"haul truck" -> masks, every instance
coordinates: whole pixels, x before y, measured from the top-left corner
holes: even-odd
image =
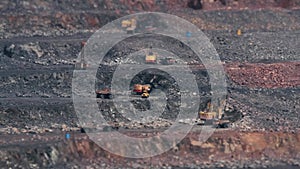
[[[157,55],[150,51],[147,55],[146,53],[145,62],[147,64],[156,64],[157,62]]]
[[[101,90],[97,90],[96,92],[96,96],[97,98],[108,99],[112,99],[112,95],[110,89],[109,88],[105,88]]]

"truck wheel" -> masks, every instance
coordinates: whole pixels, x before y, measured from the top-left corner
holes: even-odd
[[[227,123],[223,123],[225,124],[219,124],[219,126],[217,127],[222,128],[228,128],[229,126],[229,124]]]
[[[98,94],[97,93],[96,98],[101,98],[101,96],[102,95]]]

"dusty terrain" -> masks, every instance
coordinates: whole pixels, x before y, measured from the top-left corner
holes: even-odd
[[[0,136],[0,168],[7,168],[136,168],[224,168],[241,168],[284,167],[299,168],[300,156],[299,152],[300,126],[299,120],[300,112],[300,8],[300,2],[296,0],[233,0],[217,1],[203,0],[201,8],[196,1],[166,0],[156,1],[152,0],[140,1],[89,0],[43,1],[37,0],[29,1],[0,1]],[[81,48],[81,42],[86,40],[99,28],[109,22],[122,16],[140,11],[153,11],[170,13],[186,19],[199,27],[210,39],[220,56],[226,73],[228,86],[228,97],[225,112],[231,119],[232,123],[229,129],[218,129],[205,144],[200,144],[197,139],[199,132],[198,126],[181,142],[168,152],[152,158],[142,159],[130,159],[113,155],[100,148],[80,131],[72,100],[72,81],[74,65]],[[124,54],[128,54],[148,46],[147,42],[151,41],[155,48],[166,48],[193,64],[193,55],[186,46],[175,40],[148,34],[147,38],[135,37],[119,43],[108,53],[107,58],[112,61],[121,59]],[[113,108],[113,103],[108,100],[98,100],[99,108],[109,121],[122,122],[127,120]],[[207,99],[209,90],[207,73],[203,68],[190,66],[197,76],[197,82],[203,98]],[[171,101],[161,120],[146,126],[154,130],[171,125],[175,109]],[[136,136],[144,135],[139,122],[126,125],[134,131],[123,131],[129,135]],[[97,74],[99,82],[109,81],[109,77],[115,68],[111,67],[106,69],[107,72]],[[65,132],[71,132],[70,140],[65,139]],[[242,29],[242,35],[237,35],[237,29]],[[103,137],[109,136],[109,132],[103,132]],[[135,81],[144,82],[143,77]],[[159,79],[156,84],[163,84]]]

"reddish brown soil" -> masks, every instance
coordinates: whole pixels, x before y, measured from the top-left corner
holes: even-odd
[[[287,62],[285,63],[274,63],[270,64],[258,63],[231,63],[225,65],[227,73],[228,73],[230,78],[235,84],[245,86],[252,88],[279,88],[300,87],[300,62]]]

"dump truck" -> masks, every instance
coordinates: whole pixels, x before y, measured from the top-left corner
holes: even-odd
[[[137,26],[137,22],[135,18],[131,18],[133,19],[123,20],[122,23],[122,28],[125,28],[128,34],[133,34],[135,31]]]
[[[161,64],[166,65],[172,65],[176,63],[176,60],[172,58],[166,57],[168,58],[165,58],[161,60],[160,61]]]
[[[150,93],[152,89],[151,90],[151,85],[147,84],[145,85],[139,84],[135,84],[133,87],[133,89],[132,94],[135,95],[139,95],[143,98],[148,98],[150,95]]]
[[[214,107],[210,101],[208,102],[205,110],[204,111],[200,111],[199,114],[200,123],[198,124],[213,125],[219,128],[228,128],[230,123],[230,121],[229,120],[225,120],[224,118],[223,105],[225,104],[225,100],[223,101],[221,101],[221,106],[215,112]]]
[[[146,54],[145,61],[145,63],[150,64],[156,64],[157,62],[157,55],[152,52],[148,52],[150,53]]]
[[[111,90],[108,88],[103,88],[105,89],[97,90],[96,92],[96,96],[97,98],[108,99],[112,99],[112,97]]]

